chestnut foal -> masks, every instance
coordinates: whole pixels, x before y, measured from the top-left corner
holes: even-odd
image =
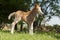
[[[11,31],[12,35],[14,32],[14,28],[17,23],[21,20],[22,20],[28,23],[29,27],[29,34],[33,35],[33,23],[35,19],[35,16],[38,14],[44,13],[41,11],[41,8],[39,4],[35,4],[33,9],[30,11],[26,12],[19,10],[10,14],[8,17],[8,19],[12,18],[10,17],[14,15],[15,17],[15,18],[11,25],[12,26]]]

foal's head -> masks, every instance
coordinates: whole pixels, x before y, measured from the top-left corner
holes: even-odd
[[[43,13],[39,4],[35,4],[34,8],[32,9],[35,10],[38,14],[42,14],[40,13],[44,14]]]

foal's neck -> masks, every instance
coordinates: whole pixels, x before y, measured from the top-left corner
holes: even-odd
[[[32,15],[35,16],[37,15],[37,12],[34,8],[31,12]]]

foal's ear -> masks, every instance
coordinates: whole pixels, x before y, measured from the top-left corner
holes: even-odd
[[[35,7],[40,6],[40,4],[36,4],[34,5]]]

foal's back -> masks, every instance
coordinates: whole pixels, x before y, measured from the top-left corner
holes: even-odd
[[[27,16],[32,13],[31,12],[31,11],[26,12],[19,10],[15,12],[17,13],[14,15],[18,18],[22,17],[21,18],[21,20],[27,21],[26,20]]]
[[[25,15],[29,15],[31,11],[26,12],[19,10],[17,12],[16,10],[16,15],[20,15],[21,16]]]

